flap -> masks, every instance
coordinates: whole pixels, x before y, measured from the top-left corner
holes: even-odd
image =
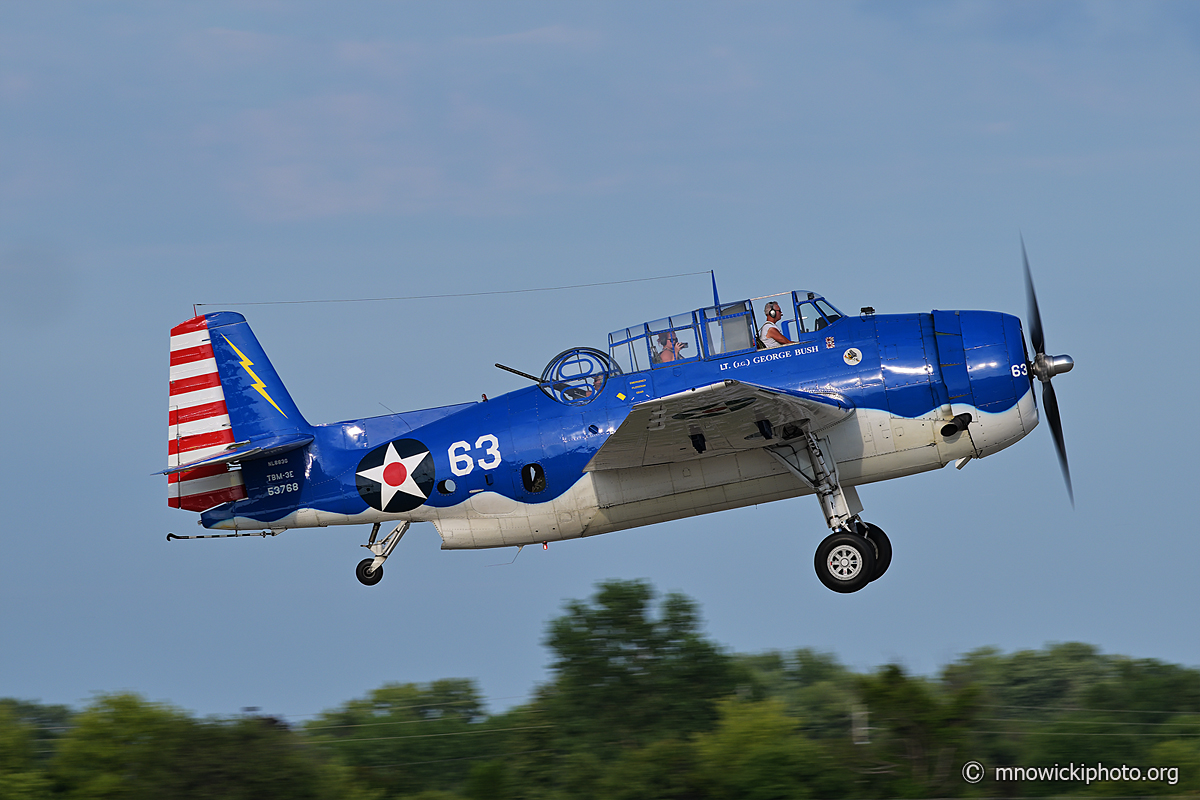
[[[814,432],[826,429],[854,413],[854,407],[840,395],[783,390],[732,380],[727,380],[634,405],[629,415],[601,447],[585,468],[589,471],[645,466],[684,461],[758,448],[779,442],[784,427],[808,419]],[[698,434],[703,436],[704,453],[699,453],[691,437]],[[774,437],[768,440],[764,435],[764,429]]]
[[[167,475],[196,468],[201,466],[238,461],[246,461],[271,456],[309,445],[315,438],[310,434],[288,434],[262,437],[230,444],[226,452],[163,470],[154,474],[163,474]]]

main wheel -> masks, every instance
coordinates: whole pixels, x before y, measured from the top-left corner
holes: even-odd
[[[369,571],[374,559],[368,558],[359,562],[356,569],[356,577],[363,585],[372,586],[380,582],[383,576],[383,566],[381,565],[373,571]]]
[[[872,581],[877,580],[886,572],[890,565],[892,558],[892,547],[889,539],[883,530],[871,523],[863,523],[866,528],[866,536],[875,546],[875,566]]]
[[[875,572],[875,547],[864,537],[852,533],[836,532],[825,538],[817,548],[814,560],[814,564],[818,577],[827,588],[840,593],[850,593],[860,590],[872,580]]]

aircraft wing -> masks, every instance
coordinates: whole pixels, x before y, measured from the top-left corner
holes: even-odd
[[[854,406],[840,396],[770,388],[734,380],[725,380],[634,405],[629,415],[601,447],[584,469],[590,471],[644,466],[690,460],[762,447],[780,438],[780,433],[785,426],[807,419],[814,431],[826,429],[853,414]],[[697,450],[697,435],[702,436],[703,453]],[[776,438],[768,440],[764,435],[765,428]]]

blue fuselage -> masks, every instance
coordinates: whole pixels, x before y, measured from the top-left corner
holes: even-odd
[[[242,465],[247,498],[206,511],[201,519],[206,527],[235,528],[361,523],[392,519],[445,519],[477,495],[495,494],[516,502],[519,513],[557,501],[581,482],[589,462],[637,404],[729,379],[770,387],[839,397],[853,406],[871,447],[862,451],[867,457],[905,451],[892,431],[871,434],[865,420],[928,420],[931,433],[938,421],[965,411],[981,422],[973,442],[951,449],[930,433],[909,434],[913,447],[933,448],[933,456],[912,460],[914,471],[933,468],[952,458],[987,455],[1021,438],[1036,422],[1020,320],[1011,315],[978,311],[935,311],[930,314],[846,316],[790,345],[664,364],[632,374],[611,375],[601,391],[585,405],[566,405],[534,385],[486,401],[323,425],[297,424],[296,431],[315,437],[309,446]],[[391,456],[381,452],[396,441],[397,457],[425,448],[430,456],[417,476],[427,498],[411,508],[403,496],[388,505],[368,492],[362,474]],[[891,466],[876,475],[864,467],[855,472],[861,482],[892,476],[900,467]]]

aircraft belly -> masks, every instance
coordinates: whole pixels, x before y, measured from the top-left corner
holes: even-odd
[[[644,467],[636,467],[595,471],[597,500],[601,509],[637,503],[643,501],[683,497],[690,492],[722,488],[762,477],[787,473],[774,460],[757,449],[697,460]]]
[[[623,495],[624,502],[602,506],[584,534],[588,536],[812,494],[810,490],[763,452],[752,451],[736,456],[741,477],[734,481],[652,496],[644,489],[635,495]],[[902,451],[865,456],[860,453],[845,461],[835,448],[840,480],[847,487],[937,469],[943,466],[936,447],[929,443]],[[625,485],[624,481],[611,476],[614,495]],[[607,472],[599,472],[598,496],[604,498],[603,480]],[[701,461],[706,467],[716,459]]]
[[[428,519],[433,522],[442,540],[442,549],[475,549],[521,545],[575,538],[583,535],[597,511],[596,493],[591,474],[586,473],[566,492],[546,503],[523,503],[492,492],[483,492],[473,495],[470,500],[452,507],[431,509]]]
[[[733,484],[689,491],[681,494],[647,499],[601,509],[587,531],[587,536],[606,533],[704,514],[785,499],[811,493],[809,489],[803,486],[790,474],[783,473],[746,480]]]
[[[848,424],[831,429],[826,436],[838,466],[838,474],[842,483],[852,486],[939,468],[947,463],[936,444],[937,422],[930,415],[914,418],[898,417],[886,411],[875,409],[857,409],[857,427]],[[867,434],[872,432],[874,442],[868,441]]]
[[[947,463],[941,460],[936,447],[928,446],[873,456],[863,459],[838,463],[839,478],[843,485],[856,486],[924,472],[941,468]]]
[[[537,504],[483,500],[477,495],[472,501],[447,509],[438,509],[433,521],[443,540],[442,549],[469,549],[520,545],[588,536],[811,493],[764,452],[753,450],[699,461],[585,473],[569,491],[551,503]]]
[[[855,411],[853,420],[848,420],[828,430],[825,435],[833,449],[835,458],[840,462],[934,446],[936,433],[941,417],[934,411],[915,418],[901,417],[880,409],[860,408]]]

